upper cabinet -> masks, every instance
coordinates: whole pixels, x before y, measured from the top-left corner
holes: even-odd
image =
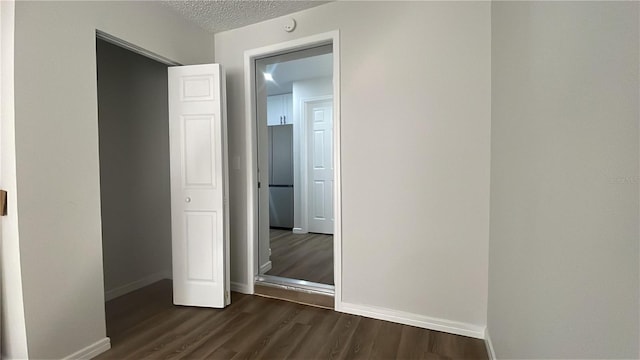
[[[292,96],[291,92],[286,94],[267,96],[267,125],[278,125],[293,124]]]

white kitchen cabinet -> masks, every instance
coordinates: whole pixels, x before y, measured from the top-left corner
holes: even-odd
[[[267,96],[267,125],[271,126],[274,125],[280,125],[291,124],[293,123],[292,108],[292,93],[287,94]]]

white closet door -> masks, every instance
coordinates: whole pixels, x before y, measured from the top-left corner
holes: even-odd
[[[168,69],[169,98],[170,147],[173,281],[174,304],[183,305],[221,308],[229,304],[229,255],[226,146],[226,121],[224,111],[224,76],[219,64],[172,67]]]
[[[334,223],[333,206],[333,141],[332,137],[333,129],[333,121],[332,100],[313,102],[308,105],[306,115],[309,126],[308,147],[308,159],[309,173],[308,196],[309,232],[329,234],[333,234]]]

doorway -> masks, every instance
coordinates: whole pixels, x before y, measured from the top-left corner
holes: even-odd
[[[333,32],[245,52],[245,70],[247,74],[248,118],[253,139],[248,149],[252,157],[252,168],[248,171],[250,179],[249,206],[254,230],[248,248],[250,285],[276,284],[288,288],[299,288],[303,291],[334,295],[335,302],[339,302],[340,268],[340,242],[339,95],[338,32]]]
[[[129,50],[98,37],[96,41],[96,59],[98,83],[98,118],[103,260],[104,268],[105,302],[109,301],[164,279],[170,279],[172,271],[171,216],[170,188],[167,65]],[[107,322],[107,334],[119,325]]]
[[[175,305],[222,308],[230,304],[229,279],[229,225],[226,128],[224,72],[220,64],[183,65],[96,30],[96,48],[100,177],[103,254],[107,335],[114,334],[148,315],[143,309],[149,293],[166,294],[166,290],[172,290],[173,296],[162,301],[162,307]],[[137,318],[119,316],[134,311]]]

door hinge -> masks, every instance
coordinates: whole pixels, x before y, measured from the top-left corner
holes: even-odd
[[[225,298],[228,303],[230,299],[230,296],[229,291],[225,291]]]
[[[258,188],[261,188],[261,183],[259,180],[258,184]]]

